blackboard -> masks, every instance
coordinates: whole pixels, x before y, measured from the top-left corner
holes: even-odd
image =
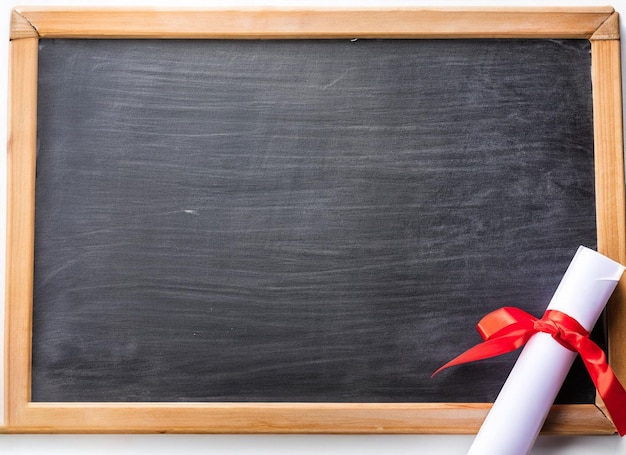
[[[448,357],[477,341],[472,323],[499,306],[517,306],[541,315],[579,243],[596,248],[591,75],[589,41],[374,40],[342,41],[219,41],[45,40],[40,46],[33,333],[33,401],[493,401],[513,363],[515,355],[461,368],[431,380],[430,375]],[[572,399],[594,401],[593,387],[574,387]]]
[[[472,327],[484,314],[503,306],[517,306],[541,316],[578,245],[601,248],[598,214],[592,45],[589,39],[490,38],[432,39],[345,38],[321,39],[69,39],[61,37],[38,40],[33,245],[31,403],[492,403],[517,357],[516,353],[453,369],[431,379],[432,371],[479,340]],[[582,366],[576,365],[557,400],[564,404],[594,404],[595,391]],[[593,336],[605,347],[608,334],[604,323],[599,323]]]

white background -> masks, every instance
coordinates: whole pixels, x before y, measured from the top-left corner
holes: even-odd
[[[440,455],[465,454],[474,437],[465,435],[387,435],[383,436],[273,435],[0,435],[0,454],[96,454],[137,455],[234,453],[241,454],[322,454],[326,455],[356,453],[363,455],[389,453],[397,455],[410,454],[435,454]],[[463,1],[375,0],[255,0],[215,1],[170,0],[158,1],[127,0],[95,1],[42,0],[30,1],[0,0],[0,108],[0,143],[6,144],[7,71],[9,23],[11,7],[22,5],[136,6],[201,7],[313,7],[407,7],[500,6],[504,7],[529,6],[612,6],[626,18],[626,0],[601,1],[583,0],[548,1],[522,0]],[[615,436],[540,436],[531,453],[537,455],[626,454],[626,440]],[[6,155],[0,151],[0,258],[4,258],[4,244],[6,169]],[[4,271],[0,270],[0,296],[4,296]],[[626,36],[624,24],[620,35]],[[0,316],[3,303],[0,297]]]

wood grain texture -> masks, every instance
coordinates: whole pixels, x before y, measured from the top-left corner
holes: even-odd
[[[51,404],[29,404],[23,408],[22,420],[3,432],[40,433],[58,432],[77,433],[272,433],[377,434],[471,434],[477,432],[491,405],[471,403],[373,404],[307,404],[303,403],[265,404],[256,403],[198,404],[177,405],[169,403],[147,404],[72,404],[55,403]],[[613,426],[594,405],[554,405],[551,410],[542,430],[542,434],[604,435],[614,433]]]
[[[30,369],[31,347],[30,340],[33,280],[33,266],[35,183],[36,131],[37,107],[37,66],[38,40],[34,38],[24,38],[10,42],[9,111],[7,170],[8,185],[7,221],[6,306],[5,354],[6,378],[5,400],[7,416],[6,420],[10,426],[16,419],[24,404],[30,400]]]
[[[622,263],[626,263],[625,199],[624,195],[622,107],[620,44],[616,39],[607,41],[592,41],[594,97],[594,107],[596,154],[598,229],[599,251]],[[622,278],[608,305],[607,316],[609,331],[609,347],[608,356],[613,369],[622,382],[626,382],[626,293],[626,281]]]
[[[613,12],[613,8],[545,9],[498,9],[486,10],[466,9],[444,10],[307,10],[191,11],[148,9],[109,9],[45,8],[25,7],[17,9],[35,28],[42,38],[82,38],[92,36],[114,38],[310,38],[400,38],[404,37],[453,38],[590,38]]]

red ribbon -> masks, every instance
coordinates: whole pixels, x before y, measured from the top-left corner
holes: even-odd
[[[556,341],[569,350],[579,353],[602,400],[620,436],[626,435],[626,392],[610,367],[602,349],[589,338],[589,332],[573,318],[564,313],[554,310],[548,310],[540,320],[522,310],[512,307],[503,307],[487,315],[478,323],[477,328],[484,342],[476,345],[438,369],[432,376],[449,367],[492,357],[512,351],[522,346],[537,332],[549,333]]]

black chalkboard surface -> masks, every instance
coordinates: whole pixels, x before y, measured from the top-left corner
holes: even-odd
[[[515,354],[455,368],[431,380],[433,370],[479,340],[472,326],[488,311],[511,304],[541,316],[578,245],[596,246],[591,75],[590,46],[587,40],[300,40],[296,41],[162,40],[49,40],[39,44],[38,126],[32,372],[32,401],[92,401],[489,402],[495,398],[515,359]],[[594,392],[584,372],[574,369],[560,401],[593,403]]]

